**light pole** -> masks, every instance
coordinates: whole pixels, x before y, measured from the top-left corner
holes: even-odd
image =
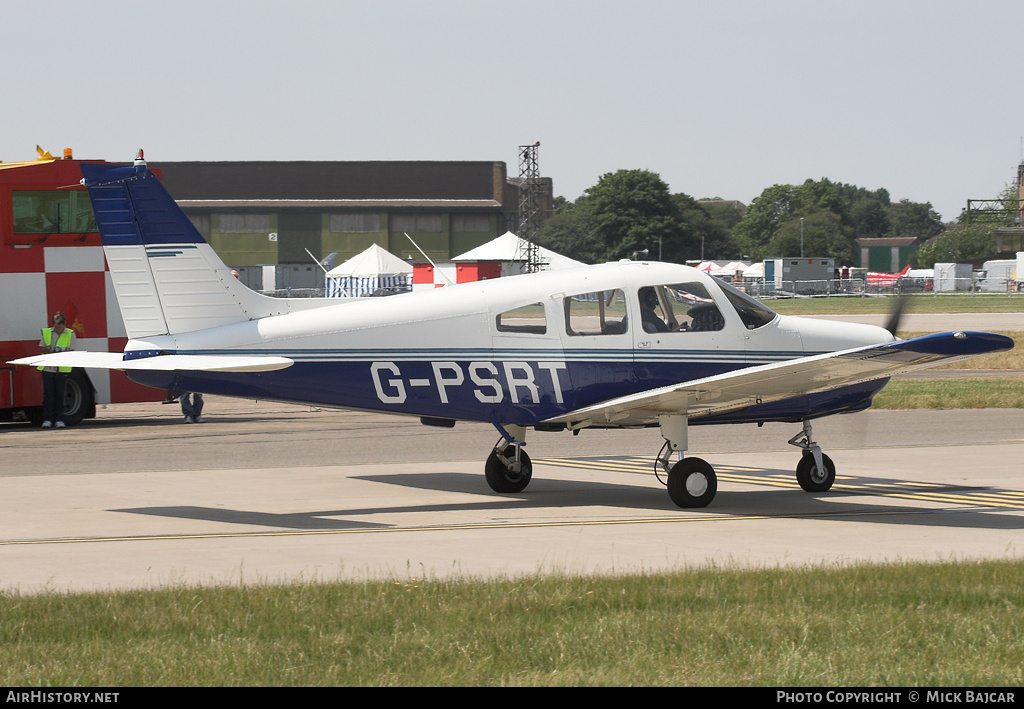
[[[804,219],[802,216],[800,219],[800,241],[801,249],[800,254],[801,258],[804,257]]]

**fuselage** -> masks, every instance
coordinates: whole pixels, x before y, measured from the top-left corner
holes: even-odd
[[[295,365],[275,372],[233,374],[137,372],[130,375],[148,386],[407,414],[433,418],[530,425],[611,398],[753,366],[895,340],[886,330],[873,326],[781,316],[723,283],[690,267],[664,263],[623,262],[456,285],[423,292],[349,302],[197,331],[132,340],[125,349],[127,358],[163,352],[183,354],[269,354],[291,358]],[[829,395],[829,402],[796,400],[734,416],[732,420],[787,420],[864,407],[885,380]]]

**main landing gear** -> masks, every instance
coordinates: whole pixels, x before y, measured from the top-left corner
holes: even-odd
[[[667,473],[667,485],[669,496],[676,505],[682,508],[698,508],[707,506],[715,497],[717,490],[717,478],[712,466],[701,458],[682,457],[687,445],[687,433],[688,423],[686,417],[677,415],[665,415],[658,418],[661,433],[666,442],[658,456],[656,466]],[[796,469],[796,477],[801,489],[815,493],[828,491],[834,483],[836,474],[834,463],[813,440],[811,424],[805,420],[801,432],[789,440],[790,444],[801,448],[803,453]],[[670,465],[672,453],[678,453],[679,459]]]
[[[532,462],[522,447],[525,443],[525,428],[519,426],[510,425],[496,428],[503,434],[486,460],[485,469],[486,480],[491,489],[499,493],[518,493],[526,488],[532,477]]]
[[[655,464],[667,473],[667,485],[669,496],[679,508],[697,508],[706,507],[714,498],[717,492],[717,477],[712,466],[702,459],[694,457],[684,458],[683,454],[688,444],[688,422],[686,416],[674,415],[664,415],[659,417],[659,424],[662,436],[666,441],[659,454]],[[678,453],[679,459],[674,464],[670,465],[672,453]]]
[[[666,484],[670,498],[679,508],[701,508],[709,505],[717,494],[717,476],[712,466],[703,459],[684,456],[688,441],[688,422],[685,416],[675,414],[659,416],[659,427],[665,442],[656,460],[656,475],[659,469],[667,474]],[[532,462],[524,450],[526,427],[494,424],[502,436],[496,443],[485,464],[485,475],[488,485],[497,493],[519,493],[527,487],[532,477]],[[796,469],[796,478],[801,488],[807,492],[816,493],[828,491],[834,484],[836,473],[834,463],[813,440],[811,423],[804,421],[802,431],[790,439],[789,443],[802,449],[803,453]],[[673,454],[678,454],[678,459],[672,463]]]
[[[801,448],[803,453],[796,469],[796,478],[802,489],[808,492],[824,492],[829,490],[834,483],[836,474],[834,463],[828,456],[822,453],[820,447],[813,441],[811,424],[806,419],[803,423],[803,430],[787,442]]]

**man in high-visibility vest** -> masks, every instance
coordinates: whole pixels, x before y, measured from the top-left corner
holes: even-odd
[[[52,426],[59,428],[66,427],[63,420],[67,377],[72,367],[41,367],[43,382],[43,427],[48,428]],[[65,316],[58,311],[52,317],[53,327],[42,329],[42,337],[39,345],[43,354],[47,354],[75,349],[75,332],[65,327]]]

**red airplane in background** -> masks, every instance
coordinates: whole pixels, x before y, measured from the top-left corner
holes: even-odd
[[[910,270],[910,265],[907,265],[901,272],[897,273],[871,272],[867,273],[867,283],[869,286],[888,287],[895,287],[899,279],[907,275]]]

